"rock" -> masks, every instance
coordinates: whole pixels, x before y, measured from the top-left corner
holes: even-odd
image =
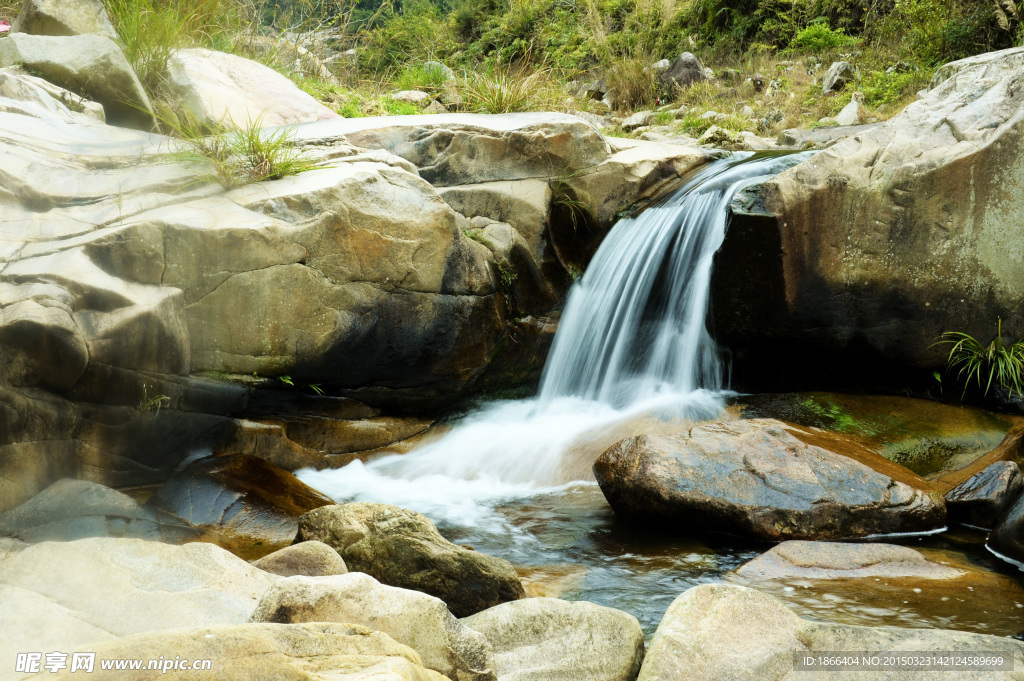
[[[102,0],[26,0],[11,28],[11,33],[23,33],[48,36],[72,36],[86,34],[102,36],[114,41],[118,40],[118,36],[109,18]]]
[[[698,144],[705,145],[718,146],[723,145],[741,143],[743,139],[731,131],[717,126],[710,126],[698,140]]]
[[[846,138],[854,137],[859,134],[877,128],[880,124],[865,124],[848,127],[834,127],[803,129],[790,129],[780,132],[776,142],[781,146],[796,149],[819,148],[827,148]]]
[[[512,566],[504,560],[455,545],[443,538],[429,519],[421,514],[394,506],[360,502],[325,507],[311,511],[300,518],[298,537],[300,541],[314,539],[328,544],[342,556],[350,570],[364,572],[389,585],[421,591],[440,598],[457,617],[465,617],[503,602],[524,597],[523,589]]]
[[[992,528],[1000,521],[1009,507],[1024,491],[1024,480],[1017,462],[999,460],[948,492],[945,497],[946,505],[951,519],[984,528]]]
[[[425,92],[416,90],[404,90],[391,95],[391,98],[396,101],[416,105],[424,108],[432,99],[431,95]]]
[[[275,679],[301,679],[311,681],[377,681],[444,681],[445,677],[422,667],[420,657],[415,651],[380,632],[350,624],[311,623],[295,625],[248,624],[180,629],[169,632],[143,633],[88,647],[101,660],[122,659],[167,660],[167,668],[143,669],[132,673],[132,678],[141,681],[164,679],[193,679],[204,674],[206,670],[174,669],[173,665],[180,660],[190,665],[197,660],[210,661],[212,674],[222,681],[249,681],[256,678]],[[45,671],[31,679],[75,679],[81,677],[69,667],[56,673]],[[90,678],[114,680],[124,678],[124,671],[103,670],[96,663]]]
[[[671,67],[672,63],[669,59],[662,59],[654,63],[649,66],[648,69],[656,71],[661,72],[665,71]]]
[[[28,501],[0,515],[0,535],[11,537],[30,543],[49,541],[67,541],[91,537],[120,537],[177,542],[190,538],[197,538],[200,534],[165,518],[160,518],[156,512],[139,504],[129,496],[98,484],[82,480],[63,479],[51,485]]]
[[[0,96],[9,100],[0,110],[29,115],[34,115],[25,107],[40,106],[47,112],[66,122],[87,125],[105,122],[105,113],[102,105],[26,72],[19,67],[8,67],[0,70]]]
[[[644,647],[643,632],[637,620],[627,613],[586,602],[569,602],[553,598],[530,598],[499,605],[462,620],[462,624],[484,635],[494,648],[494,670],[500,681],[631,681],[635,679],[643,659]]]
[[[244,623],[255,609],[260,597],[276,579],[213,544],[193,543],[177,546],[134,539],[93,538],[67,542],[43,542],[8,555],[0,564],[0,597],[6,606],[0,610],[0,626],[6,634],[0,642],[0,654],[12,660],[15,653],[35,650],[64,651],[133,634],[164,629]]]
[[[1024,277],[1019,194],[1014,187],[1024,163],[1013,132],[1024,124],[1024,93],[1014,85],[1024,72],[1024,48],[1014,48],[977,58],[888,121],[843,140],[762,185],[762,197],[775,219],[762,228],[759,241],[745,244],[742,266],[745,273],[755,266],[753,253],[763,253],[765,270],[754,285],[739,288],[719,278],[731,270],[718,260],[711,288],[717,340],[731,350],[735,376],[764,367],[786,366],[790,386],[808,378],[799,367],[811,367],[812,381],[820,388],[823,371],[835,386],[856,384],[861,391],[883,388],[894,393],[908,383],[910,368],[918,377],[946,367],[948,350],[933,343],[945,331],[965,332],[986,343],[995,336],[997,318],[1004,319],[1003,338],[1024,337],[1024,317],[1016,290]],[[745,300],[746,313],[731,312],[719,292],[723,297]],[[739,383],[751,392],[758,383]]]
[[[0,67],[18,65],[39,75],[55,84],[103,104],[108,123],[150,131],[155,123],[150,102],[137,77],[118,46],[109,38],[97,35],[57,36],[44,36],[15,33],[0,43]]]
[[[701,114],[699,120],[715,120],[719,116],[718,112],[712,110],[708,110]]]
[[[848,84],[854,80],[856,76],[856,72],[853,66],[849,62],[843,61],[839,61],[832,64],[826,72],[822,82],[824,94],[832,94],[842,89]]]
[[[621,125],[621,128],[626,131],[632,131],[644,126],[650,126],[656,115],[655,112],[647,110],[635,113],[627,118]]]
[[[747,118],[754,118],[755,113],[754,109],[748,105],[744,105],[740,111],[740,115],[741,115]]]
[[[445,80],[452,80],[455,76],[454,70],[440,62],[431,60],[423,63],[424,70],[434,70],[439,71],[444,74]]]
[[[1001,558],[1008,560],[1024,570],[1024,495],[1020,495],[994,528],[988,538],[987,547]]]
[[[771,540],[810,538],[822,539],[932,530],[941,527],[946,514],[942,501],[919,476],[851,442],[769,419],[699,425],[686,434],[637,436],[618,443],[596,459],[593,471],[609,503],[618,514],[635,518],[687,519],[691,526],[740,533]]]
[[[340,118],[341,117],[298,88],[286,77],[266,66],[239,56],[200,48],[176,49],[168,60],[168,85],[172,93],[180,99],[186,110],[202,124],[212,127],[231,124],[243,128],[259,120],[262,127],[303,123]]]
[[[345,575],[329,577],[292,577],[278,582],[264,594],[252,617],[252,621],[287,624],[306,622],[343,622],[356,624],[382,632],[418,652],[426,667],[441,673],[454,681],[495,681],[491,648],[484,636],[460,624],[447,609],[441,600],[418,592],[382,585],[366,574],[354,572]]]
[[[859,92],[855,92],[852,96],[851,100],[839,113],[835,118],[835,124],[841,126],[852,126],[864,124],[867,120],[867,111],[863,105],[863,94]]]
[[[756,679],[760,681],[790,680],[820,675],[793,667],[802,654],[866,651],[883,654],[955,651],[962,653],[997,651],[1012,656],[1015,670],[1024,660],[1024,643],[1003,637],[933,629],[906,629],[894,627],[868,627],[821,623],[802,620],[775,598],[744,587],[720,584],[696,586],[679,596],[668,609],[650,644],[638,681],[679,678],[680,670],[685,670],[685,678],[695,681],[717,681],[721,679]],[[860,669],[856,676],[867,681],[944,678],[948,672],[928,672]],[[983,680],[993,678],[991,671],[969,672],[960,671],[956,678]]]
[[[432,100],[423,110],[425,114],[443,114],[448,113],[448,108],[442,103],[436,100]]]
[[[255,558],[288,546],[294,540],[298,527],[298,517],[312,509],[333,504],[332,500],[306,485],[293,475],[255,457],[235,455],[199,459],[172,476],[154,495],[149,504],[186,521],[189,525],[209,530],[216,536],[216,543],[244,558]]]
[[[285,577],[298,576],[306,576],[315,577],[347,574],[348,570],[342,558],[329,546],[319,541],[306,541],[273,552],[251,563],[256,567],[270,573]]]
[[[701,63],[696,56],[688,52],[684,52],[666,69],[659,72],[659,80],[662,86],[670,91],[682,89],[708,78]]]
[[[910,548],[891,544],[871,543],[864,544],[808,541],[785,541],[737,569],[737,575],[750,578],[782,580],[822,580],[880,578],[910,578],[924,580],[947,580],[963,577],[963,571],[932,561],[920,552]]]

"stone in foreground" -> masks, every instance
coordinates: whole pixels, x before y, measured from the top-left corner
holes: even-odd
[[[439,599],[417,592],[384,585],[363,573],[350,573],[345,575],[319,578],[295,577],[280,581],[264,594],[252,617],[252,621],[285,624],[309,622],[337,622],[354,623],[382,632],[417,651],[427,668],[440,672],[454,681],[494,681],[492,650],[484,636],[461,625]]]
[[[642,681],[667,681],[679,679],[690,681],[797,681],[801,679],[839,678],[844,675],[808,672],[794,669],[797,655],[843,651],[871,651],[881,655],[888,654],[955,651],[962,654],[996,652],[1013,657],[1013,672],[956,672],[957,680],[1024,679],[1024,643],[1007,638],[954,631],[889,627],[866,627],[813,622],[801,619],[778,600],[755,590],[732,585],[710,584],[692,588],[678,597],[668,609],[652,640],[638,679]],[[852,676],[859,681],[938,681],[952,677],[948,671],[932,672],[858,669]]]
[[[785,580],[790,579],[823,580],[874,578],[956,579],[964,575],[963,571],[931,561],[923,554],[911,548],[892,544],[819,542],[793,540],[782,543],[737,569],[737,574],[744,577]]]
[[[173,663],[179,659],[191,664],[197,660],[209,660],[211,665],[208,671],[148,669],[131,672],[132,681],[179,679],[183,681],[207,677],[221,681],[252,681],[259,679],[318,681],[444,681],[444,676],[423,668],[419,657],[414,651],[380,632],[349,624],[312,623],[297,625],[253,624],[188,629],[140,634],[88,648],[100,660],[125,659],[157,660],[163,659]],[[97,663],[87,678],[112,681],[128,678],[123,670],[101,670]],[[46,671],[30,679],[78,679],[83,674],[66,669],[56,674]]]
[[[35,650],[66,651],[119,637],[162,629],[244,623],[255,609],[260,597],[277,578],[262,571],[220,548],[203,542],[176,546],[136,539],[93,538],[67,542],[45,542],[11,553],[0,562],[0,620],[0,659],[14,659],[16,653]]]
[[[285,577],[298,576],[306,576],[315,577],[347,574],[348,571],[343,559],[329,546],[319,541],[306,541],[274,552],[252,563],[255,567],[270,573]]]
[[[494,669],[500,681],[634,681],[643,660],[644,648],[643,632],[636,618],[624,612],[586,602],[569,602],[554,598],[530,598],[502,604],[462,620],[464,625],[483,634],[494,648]]]
[[[992,528],[1000,521],[1009,507],[1024,491],[1024,479],[1017,463],[1012,461],[998,461],[990,465],[947,493],[945,499],[951,519],[984,528]]]
[[[1001,558],[1008,559],[1024,571],[1024,495],[1021,495],[999,523],[991,532],[988,539],[987,546]]]
[[[635,518],[665,518],[684,526],[749,535],[770,540],[853,537],[894,533],[930,531],[941,527],[945,518],[944,504],[919,476],[841,437],[812,429],[804,429],[771,419],[754,419],[745,421],[705,424],[678,435],[644,435],[621,441],[596,460],[593,470],[604,494],[617,514]]]
[[[422,514],[390,505],[360,502],[319,508],[304,514],[299,521],[298,541],[314,539],[326,543],[338,552],[351,570],[367,573],[385,584],[423,592],[441,598],[456,617],[469,616],[500,603],[525,597],[524,590],[513,567],[507,561],[453,544],[442,537],[432,522]]]

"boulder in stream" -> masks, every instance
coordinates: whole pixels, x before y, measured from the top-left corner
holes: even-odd
[[[298,541],[319,540],[334,548],[342,557],[350,570],[367,573],[385,584],[424,592],[440,598],[457,617],[465,617],[503,602],[524,598],[525,594],[514,568],[505,560],[456,545],[444,539],[430,520],[422,514],[391,505],[359,502],[318,508],[302,516],[299,521]]]
[[[987,546],[1001,558],[1008,559],[1024,571],[1024,495],[1020,495],[1017,500],[1008,510],[1005,515],[991,532],[988,539]]]
[[[943,501],[918,475],[840,436],[768,419],[706,424],[676,435],[643,435],[623,440],[603,453],[594,464],[594,473],[613,510],[626,517],[667,519],[682,527],[738,533],[771,540],[813,538],[818,539],[929,531],[941,528],[946,515]]]
[[[906,578],[936,580],[953,579],[963,576],[964,572],[940,563],[931,561],[923,554],[911,548],[891,544],[822,542],[791,540],[780,544],[737,569],[737,575],[751,578],[784,580],[791,579],[817,580],[882,578]]]
[[[948,492],[945,498],[947,508],[951,519],[987,529],[995,526],[1003,517],[1008,509],[1024,491],[1024,483],[1019,466],[1015,461],[997,461]]]

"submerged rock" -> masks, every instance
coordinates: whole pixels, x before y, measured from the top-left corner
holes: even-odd
[[[965,572],[929,560],[925,555],[911,548],[895,545],[800,541],[785,541],[737,569],[737,575],[750,578],[788,580],[796,579],[811,580],[859,579],[872,577],[944,580],[962,577]]]
[[[768,419],[701,425],[679,435],[645,435],[624,440],[603,453],[594,464],[594,474],[615,512],[632,518],[665,518],[692,528],[740,533],[768,539],[832,538],[933,530],[942,527],[946,512],[942,501],[918,475],[842,438]]]
[[[951,519],[984,528],[992,528],[1000,521],[1008,509],[1024,490],[1024,479],[1017,463],[1012,461],[1000,461],[994,463],[948,492],[945,497],[946,505]]]
[[[624,612],[586,602],[569,602],[553,598],[529,598],[499,605],[462,620],[462,624],[483,634],[494,648],[494,668],[499,681],[634,681],[643,659],[644,647],[643,632],[636,618]]]
[[[290,544],[298,531],[298,518],[312,509],[333,504],[332,500],[308,486],[290,473],[275,467],[256,457],[237,455],[226,457],[211,457],[198,460],[172,476],[154,495],[149,504],[181,518],[190,525],[210,531],[217,543],[243,557],[258,557]]]
[[[293,625],[263,624],[205,627],[139,634],[88,647],[101,660],[119,659],[166,660],[169,668],[147,669],[132,672],[131,678],[137,681],[155,681],[159,679],[193,680],[207,674],[221,681],[251,681],[255,679],[301,679],[305,681],[445,681],[445,677],[422,667],[419,654],[381,632],[350,624],[311,623]],[[125,671],[102,670],[97,663],[89,678],[114,681],[125,677]],[[45,671],[30,679],[77,679],[82,675],[67,668],[55,674]],[[180,660],[190,664],[208,659],[211,664],[210,670],[174,669],[171,665]]]
[[[639,677],[639,681],[685,678],[691,681],[719,681],[723,679],[747,679],[761,681],[790,681],[809,676],[822,678],[826,676],[793,669],[797,660],[803,653],[841,654],[845,651],[869,651],[881,655],[888,654],[955,651],[959,654],[998,652],[1012,657],[1014,672],[1006,678],[1024,678],[1018,671],[1024,663],[1024,643],[1007,638],[945,630],[855,626],[814,622],[801,619],[777,599],[748,588],[731,585],[715,584],[694,587],[678,597],[668,609],[652,640]],[[889,667],[875,670],[860,669],[853,675],[866,681],[887,681],[935,678],[946,678],[948,672],[897,671]],[[983,680],[995,678],[993,671],[961,672],[955,678]]]
[[[513,567],[504,560],[453,544],[442,537],[432,522],[422,514],[390,505],[361,502],[322,507],[300,517],[298,536],[299,541],[314,539],[328,544],[341,555],[350,570],[364,572],[389,585],[420,591],[441,598],[456,617],[465,617],[503,602],[522,598],[526,595]]]
[[[5,633],[0,642],[0,656],[13,659],[16,653],[35,650],[64,651],[133,634],[163,629],[244,623],[255,609],[260,597],[278,578],[254,567],[221,548],[207,543],[191,543],[179,546],[136,539],[93,538],[67,542],[43,542],[10,554],[0,562],[0,627]]]
[[[329,546],[319,541],[307,541],[280,549],[251,563],[256,567],[267,572],[285,577],[298,576],[307,576],[314,577],[346,574],[348,570],[342,558]]]
[[[294,577],[280,581],[264,594],[252,617],[252,622],[289,623],[316,622],[341,622],[358,624],[382,632],[417,651],[426,667],[441,673],[454,681],[495,681],[491,647],[484,636],[460,624],[439,599],[419,592],[383,585],[368,575],[355,572],[335,577]]]

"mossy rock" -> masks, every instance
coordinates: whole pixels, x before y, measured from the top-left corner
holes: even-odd
[[[731,401],[739,408],[742,418],[775,418],[810,427],[841,433],[893,461],[903,465],[920,475],[927,475],[961,469],[996,447],[1013,424],[1013,417],[1004,417],[976,408],[903,397],[854,395],[810,392],[740,396]]]

